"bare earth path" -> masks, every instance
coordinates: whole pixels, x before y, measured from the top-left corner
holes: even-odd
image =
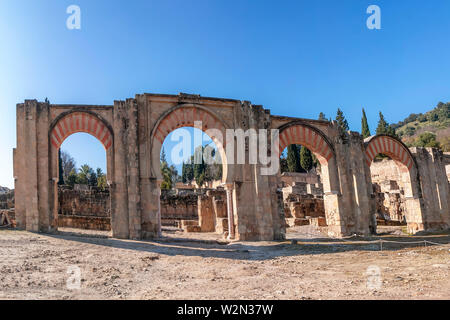
[[[260,242],[223,244],[184,240],[173,241],[168,238],[164,241],[138,241],[111,239],[104,234],[95,234],[80,236],[65,232],[58,235],[45,235],[13,230],[0,230],[0,299],[450,299],[450,245],[433,246],[398,244],[385,244],[382,252],[379,244],[365,241],[340,241],[311,236],[310,232],[289,234],[290,238],[298,239],[298,243],[285,242]],[[81,272],[81,289],[68,289],[66,283],[70,276],[67,272],[69,266],[77,266]],[[366,273],[369,266],[379,268],[381,275],[374,281],[381,286],[375,289],[367,287],[371,278]],[[449,234],[427,238],[440,243],[450,243]],[[389,236],[390,240],[411,241],[426,238],[422,237],[409,238]]]

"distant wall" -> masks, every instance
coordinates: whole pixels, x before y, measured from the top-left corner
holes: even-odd
[[[59,206],[59,215],[72,216],[99,217],[105,217],[110,218],[111,214],[110,205],[110,195],[108,190],[102,191],[96,188],[89,188],[85,190],[68,189],[64,187],[60,187],[58,196]]]
[[[103,191],[96,188],[80,188],[70,189],[64,186],[59,187],[58,199],[59,203],[58,222],[58,227],[67,227],[97,230],[111,230],[111,225],[110,194],[108,190]]]
[[[182,220],[198,220],[198,194],[192,191],[181,192],[177,193],[172,190],[162,190],[160,203],[161,209],[161,221],[162,225],[173,226],[178,225],[178,222]]]
[[[4,209],[10,209],[14,208],[15,204],[15,201],[14,190],[8,192],[0,194],[0,209],[6,210]]]

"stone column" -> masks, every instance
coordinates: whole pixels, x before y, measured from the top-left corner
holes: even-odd
[[[227,197],[227,209],[228,225],[228,229],[229,233],[228,235],[228,239],[235,239],[234,218],[233,205],[232,194],[233,188],[233,184],[225,184],[225,186]]]
[[[159,238],[162,237],[162,233],[161,214],[161,204],[160,200],[161,194],[161,185],[163,181],[161,180],[157,180],[157,184],[158,196],[157,202],[158,206],[157,217],[157,235]]]

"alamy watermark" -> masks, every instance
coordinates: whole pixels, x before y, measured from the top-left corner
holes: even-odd
[[[371,5],[367,8],[366,13],[371,15],[367,18],[366,23],[367,28],[371,30],[376,29],[378,30],[381,29],[381,10],[379,6],[377,5]]]
[[[381,270],[378,266],[374,265],[370,265],[366,270],[366,274],[367,280],[366,284],[368,289],[371,290],[378,290],[380,289],[382,285],[382,281]]]
[[[68,267],[66,272],[69,276],[66,282],[66,285],[67,289],[72,290],[80,290],[81,288],[81,269],[76,265],[72,265]]]
[[[67,7],[66,12],[66,13],[70,15],[67,19],[66,22],[66,27],[70,30],[72,30],[77,29],[77,30],[81,29],[81,10],[79,6],[77,5],[71,5]]]
[[[171,152],[170,157],[171,162],[175,165],[181,165],[186,158],[191,152],[191,142],[194,141],[194,145],[202,145],[206,135],[212,138],[215,143],[220,155],[220,160],[227,164],[261,164],[260,175],[273,175],[278,173],[279,167],[279,129],[249,129],[245,131],[242,129],[225,129],[225,136],[221,130],[212,128],[205,130],[203,136],[202,131],[202,121],[196,121],[193,127],[200,130],[194,130],[193,139],[191,131],[181,128],[175,131],[171,137],[171,141],[176,143]],[[217,163],[217,157],[212,157],[213,148],[203,148],[203,154],[194,154],[194,164],[202,164],[200,163],[212,164]]]

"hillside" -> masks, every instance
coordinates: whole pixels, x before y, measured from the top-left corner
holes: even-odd
[[[2,194],[10,192],[10,189],[9,188],[0,186],[0,194]]]
[[[401,138],[406,145],[411,146],[427,146],[439,147],[444,151],[450,151],[450,102],[444,103],[440,102],[434,109],[423,114],[411,114],[404,120],[391,125],[396,131],[397,135]]]

